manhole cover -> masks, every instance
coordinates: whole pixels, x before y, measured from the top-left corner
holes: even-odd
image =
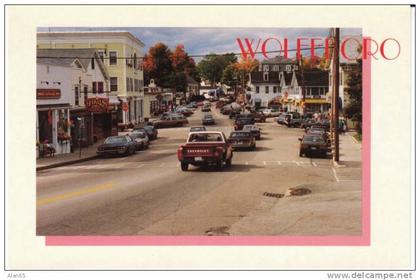
[[[312,193],[312,192],[309,188],[305,187],[292,187],[286,190],[285,196],[301,196],[306,195]]]
[[[263,195],[269,197],[280,198],[284,196],[283,194],[278,193],[264,192]]]
[[[228,231],[229,227],[225,226],[221,226],[223,227],[213,227],[206,231],[206,235],[211,236],[225,236],[230,235]]]

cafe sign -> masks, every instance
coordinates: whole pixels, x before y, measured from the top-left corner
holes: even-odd
[[[107,98],[87,98],[85,104],[87,112],[88,111],[94,113],[103,113],[108,112],[109,104],[109,99]]]
[[[61,90],[59,89],[37,89],[37,99],[59,99],[61,96]]]

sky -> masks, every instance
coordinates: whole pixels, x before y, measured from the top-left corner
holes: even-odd
[[[158,42],[164,42],[169,48],[174,49],[176,45],[183,44],[189,55],[203,55],[211,53],[216,53],[218,54],[231,52],[236,53],[240,53],[240,48],[236,39],[240,37],[244,43],[244,38],[254,39],[254,47],[261,38],[261,43],[268,38],[273,37],[282,41],[286,37],[289,42],[289,49],[296,48],[297,38],[301,37],[312,38],[324,38],[328,36],[329,28],[205,28],[155,27],[103,27],[99,28],[79,27],[39,27],[38,31],[46,32],[63,31],[108,31],[113,30],[126,31],[130,32],[145,44],[145,53],[152,46]],[[361,36],[362,32],[361,28],[346,28],[341,30],[341,37],[348,36]],[[272,39],[266,46],[269,51],[279,50],[279,45]],[[272,53],[268,56],[273,57],[277,54]],[[294,52],[290,52],[289,56],[294,56]],[[198,62],[202,58],[193,58]],[[256,58],[263,59],[261,55]],[[310,42],[306,40],[306,45]]]

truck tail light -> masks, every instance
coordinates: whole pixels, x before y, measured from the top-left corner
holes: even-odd
[[[180,146],[177,151],[177,156],[179,160],[182,160],[183,158],[183,148],[184,147]]]

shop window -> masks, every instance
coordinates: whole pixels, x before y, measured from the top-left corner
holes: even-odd
[[[115,51],[110,51],[109,54],[109,61],[110,65],[117,65],[117,52]]]
[[[110,90],[113,91],[118,91],[118,81],[117,77],[111,77],[110,80]]]

